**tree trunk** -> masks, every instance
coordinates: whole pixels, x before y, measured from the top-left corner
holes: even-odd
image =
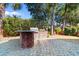
[[[0,3],[0,17],[1,19],[5,17],[5,8],[3,3]]]
[[[54,23],[54,16],[51,22],[51,33],[53,36],[54,32],[54,26],[55,28]]]
[[[63,24],[62,29],[64,32],[64,29],[66,25],[67,13],[67,4],[65,4],[64,15],[63,13],[64,18],[63,19]]]
[[[0,36],[3,36],[3,20],[2,20],[5,16],[5,11],[4,4],[2,3],[0,3],[0,34],[1,32]]]
[[[53,6],[50,8],[52,8],[51,11],[51,35],[54,35],[54,29],[55,25],[54,27],[55,22],[54,24],[55,15],[54,8],[54,3]]]
[[[62,30],[63,28],[63,32],[66,25],[66,21],[64,19],[63,23],[63,27]]]

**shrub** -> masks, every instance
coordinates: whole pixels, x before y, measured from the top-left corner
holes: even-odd
[[[51,35],[51,28],[49,26],[48,31],[48,35]]]
[[[77,26],[77,30],[76,35],[77,36],[79,37],[79,26]]]
[[[62,28],[59,27],[55,28],[55,30],[56,34],[60,34],[62,30],[60,29]]]
[[[71,26],[67,27],[65,27],[64,32],[65,35],[76,35],[77,29],[77,28],[73,26],[69,27]]]
[[[16,21],[14,18],[7,18],[3,20],[3,24],[4,22],[3,27],[3,36],[15,36],[19,35],[16,31],[20,29],[19,25],[20,27],[20,23],[21,21],[17,19]]]
[[[69,27],[65,27],[64,30],[64,34],[66,35],[70,35],[71,31],[71,28]]]
[[[72,26],[71,29],[71,33],[69,34],[73,35],[76,35],[77,29],[77,27]]]
[[[30,27],[36,27],[38,24],[37,25],[36,20],[28,19],[30,20],[24,19],[23,19],[16,17],[17,18],[13,17],[7,17],[3,19],[3,36],[16,36],[20,34],[15,31],[20,30],[30,30]]]
[[[79,26],[77,26],[77,32],[79,32]]]

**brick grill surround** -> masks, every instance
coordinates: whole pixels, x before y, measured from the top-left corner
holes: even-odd
[[[46,31],[39,31],[38,33],[34,33],[34,39],[40,39],[47,38],[48,34],[48,32]]]
[[[34,46],[34,40],[39,39],[47,38],[47,31],[41,31],[36,33],[34,32],[22,32],[20,33],[20,37],[21,39],[20,40],[22,49],[23,48],[30,48]]]
[[[25,33],[21,32],[23,33],[20,33],[21,41],[21,47],[24,48],[29,48],[33,47],[34,43],[34,33],[33,32],[29,32]]]

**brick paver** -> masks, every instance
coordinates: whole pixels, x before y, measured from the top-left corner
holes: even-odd
[[[56,40],[58,39],[54,40],[53,39],[47,40],[49,39],[45,40],[35,40],[35,44],[33,48],[25,49],[23,49],[21,48],[19,39],[14,39],[16,40],[13,39],[11,40],[6,40],[2,41],[4,42],[0,41],[0,55],[3,56],[3,55],[6,56],[12,56],[10,55],[15,56],[74,56],[72,55],[76,56],[74,55],[78,56],[77,55],[79,56],[79,40],[62,40],[64,39]]]

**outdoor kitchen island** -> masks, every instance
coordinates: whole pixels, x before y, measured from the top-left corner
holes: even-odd
[[[34,45],[34,34],[39,32],[35,31],[29,30],[17,30],[19,31],[16,31],[20,33],[20,37],[21,47],[24,48],[32,48]]]

